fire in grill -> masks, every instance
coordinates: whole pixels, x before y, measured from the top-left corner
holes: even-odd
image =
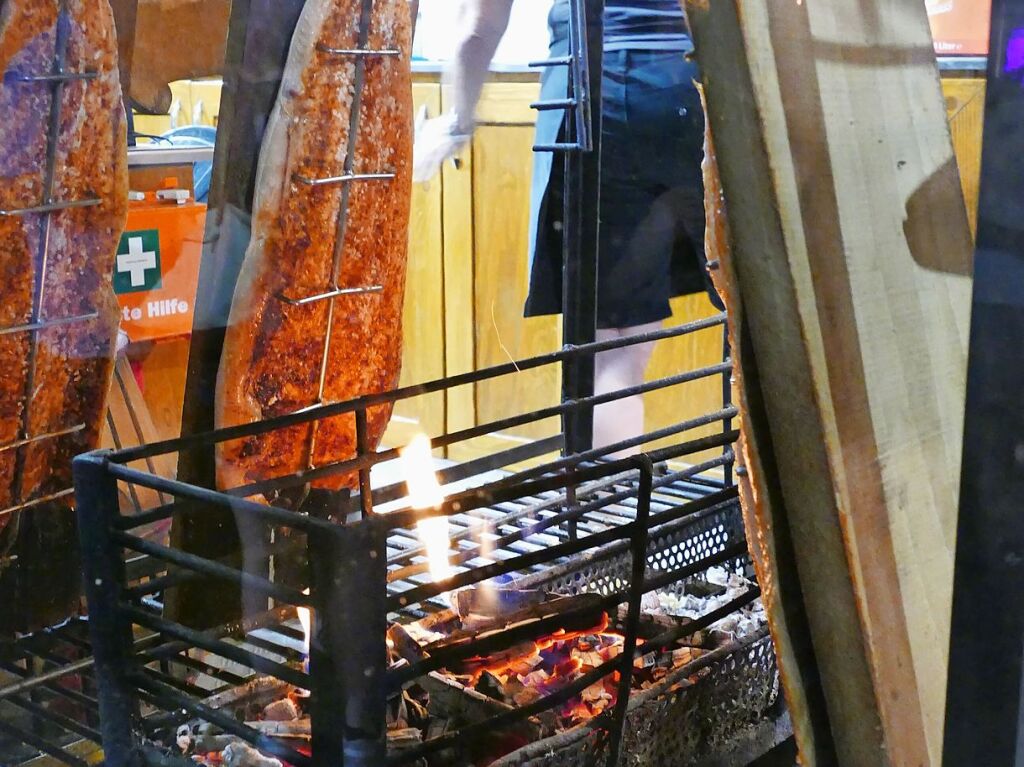
[[[529,451],[551,451],[546,442],[439,469],[449,497],[416,501],[413,482],[387,482],[360,497],[312,490],[297,510],[252,502],[247,497],[303,485],[310,477],[298,474],[223,493],[164,479],[127,466],[156,452],[194,449],[305,419],[323,418],[455,385],[518,372],[510,365],[164,445],[82,457],[76,464],[102,727],[107,764],[227,764],[463,765],[619,764],[625,752],[635,764],[691,765],[723,753],[763,753],[786,732],[773,657],[747,555],[735,488],[707,474],[731,463],[733,407],[638,438],[636,444],[673,436],[672,445],[616,462],[604,455],[631,445],[615,445],[523,469]],[[228,511],[241,524],[259,527],[262,550],[217,561],[148,541],[132,532],[159,519]],[[161,609],[162,599],[183,585],[233,583],[266,611],[240,622],[200,631]],[[518,363],[519,370],[623,345],[720,327],[720,316],[644,336],[578,347]],[[122,517],[115,502],[118,481],[158,489],[175,500],[160,509]],[[363,471],[368,489],[370,469],[397,458],[397,450],[381,450],[313,470],[319,472]],[[436,438],[433,446],[446,445],[554,414],[546,410]],[[727,373],[728,362],[643,385],[648,390]],[[626,391],[557,404],[554,415],[636,393]],[[123,565],[125,550],[150,562],[150,576],[130,577]],[[718,447],[723,455],[694,465],[681,464],[690,455]],[[688,431],[719,422],[721,433],[686,440]],[[300,613],[310,610],[311,636],[306,657]],[[442,529],[443,543],[421,538],[430,527]],[[430,551],[440,551],[444,566],[431,568]]]

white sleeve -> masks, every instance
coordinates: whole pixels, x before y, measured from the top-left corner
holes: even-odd
[[[456,131],[465,134],[472,134],[476,107],[495,52],[508,26],[513,0],[461,0],[460,37],[453,58],[445,72],[445,83],[451,87],[453,94],[453,111]]]
[[[461,0],[459,24],[459,39],[453,57],[444,74],[444,83],[452,90],[452,106],[444,115],[428,120],[421,117],[417,120],[414,153],[413,180],[424,183],[436,174],[445,160],[455,155],[469,140],[474,128],[476,107],[496,49],[507,27],[513,0]]]

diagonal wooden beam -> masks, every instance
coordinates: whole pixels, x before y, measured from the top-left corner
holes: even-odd
[[[754,522],[753,538],[769,522],[788,529],[838,764],[871,766],[939,764],[962,420],[972,248],[924,8],[913,0],[847,0],[788,2],[773,0],[690,0],[686,3],[701,65],[729,215],[735,272],[755,358],[767,422],[751,444],[770,447],[783,503]]]

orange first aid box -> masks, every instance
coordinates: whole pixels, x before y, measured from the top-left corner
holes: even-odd
[[[988,54],[991,0],[926,0],[926,6],[932,30],[936,55],[951,55],[984,56]]]
[[[145,341],[190,334],[192,327],[207,205],[193,202],[179,204],[146,200],[130,204],[125,231],[119,244],[115,265],[113,283],[121,309],[121,329],[127,333],[131,342]]]

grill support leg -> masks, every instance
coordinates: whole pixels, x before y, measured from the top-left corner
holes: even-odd
[[[588,59],[570,73],[571,95],[584,111],[583,120],[589,120],[590,151],[570,150],[565,154],[563,257],[563,345],[572,346],[593,342],[596,338],[601,119],[601,87],[603,60],[603,0],[572,0],[570,22],[570,44],[573,55],[579,57],[585,52]],[[593,354],[580,354],[562,364],[562,399],[568,401],[592,396],[594,391],[595,359]],[[571,410],[563,416],[566,455],[582,452],[590,448],[593,442],[593,407]],[[588,137],[581,135],[576,120],[567,119],[569,141],[584,143]]]
[[[102,454],[92,453],[75,458],[73,471],[85,590],[90,612],[89,627],[95,662],[102,735],[106,767],[142,767],[141,756],[134,741],[133,731],[140,718],[137,698],[128,676],[133,665],[131,627],[118,610],[126,577],[121,549],[110,540],[113,522],[119,513],[116,479],[105,470],[105,458]]]
[[[339,527],[334,535],[311,536],[309,543],[310,568],[313,595],[318,607],[314,616],[310,659],[312,672],[317,682],[312,713],[313,760],[316,767],[378,767],[386,762],[386,712],[385,675],[387,664],[386,556],[383,536],[376,533],[376,525],[365,522],[349,527]]]

